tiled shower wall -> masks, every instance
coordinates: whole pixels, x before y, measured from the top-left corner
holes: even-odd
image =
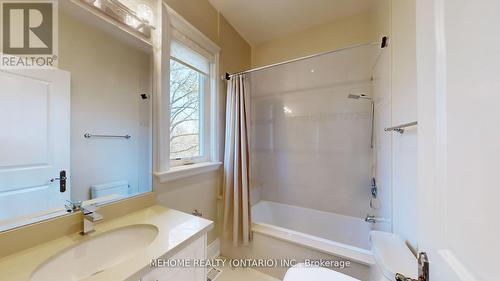
[[[373,67],[381,49],[375,46],[350,50],[293,63],[256,72],[250,77],[251,91],[252,132],[251,149],[251,177],[253,201],[268,200],[352,216],[363,217],[369,212],[370,182],[372,175],[372,151],[370,146],[371,132],[371,101],[347,99],[349,94],[366,94],[371,96]]]

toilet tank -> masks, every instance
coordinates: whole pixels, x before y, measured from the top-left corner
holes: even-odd
[[[129,185],[127,181],[113,181],[115,182],[111,182],[100,184],[96,184],[92,185],[90,190],[91,192],[91,199],[94,199],[106,196],[112,195],[116,195],[124,197],[127,197],[129,193]]]
[[[396,273],[400,273],[411,278],[416,278],[418,274],[417,272],[418,268],[416,258],[402,239],[397,235],[390,233],[378,231],[371,231],[370,234],[371,249],[376,262],[370,269],[370,281],[394,281]]]

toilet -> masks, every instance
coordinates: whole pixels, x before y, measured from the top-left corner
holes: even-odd
[[[370,271],[370,281],[391,281],[395,280],[395,274],[400,273],[407,277],[416,279],[418,272],[418,264],[417,259],[410,250],[404,241],[397,235],[390,233],[378,231],[372,231],[370,234],[371,250],[375,259],[375,265],[371,266]]]
[[[91,190],[91,199],[95,199],[111,195],[121,196],[121,197],[125,198],[129,196],[129,187],[130,187],[128,182],[123,180],[124,181],[117,181],[100,184],[97,184],[91,185],[90,192]]]
[[[407,277],[416,278],[417,274],[417,260],[403,240],[394,234],[380,231],[372,231],[370,234],[371,250],[375,259],[375,264],[370,267],[370,272],[369,281],[394,281],[396,273],[401,273]],[[283,281],[305,281],[309,280],[322,281],[360,281],[360,280],[327,268],[315,267],[305,267],[304,264],[297,264],[286,272]]]

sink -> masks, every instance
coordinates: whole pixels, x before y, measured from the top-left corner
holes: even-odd
[[[42,281],[65,280],[70,281],[77,280],[81,280],[100,273],[133,257],[140,251],[146,248],[151,244],[158,234],[158,230],[155,226],[146,224],[138,224],[112,230],[95,236],[63,251],[50,258],[37,268],[31,276],[31,281]]]

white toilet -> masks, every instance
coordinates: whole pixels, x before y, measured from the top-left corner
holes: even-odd
[[[370,277],[369,281],[391,281],[395,280],[395,273],[401,273],[407,277],[416,278],[417,274],[417,260],[402,239],[391,233],[376,231],[370,232],[371,249],[375,258],[375,264],[370,269]],[[306,267],[302,264],[299,264],[289,269],[285,275],[284,281],[306,281],[310,280],[321,281],[360,281],[360,280],[332,270],[324,268],[314,268]]]
[[[125,198],[129,196],[129,189],[130,187],[128,182],[123,180],[124,181],[107,182],[109,183],[97,184],[91,185],[91,199],[94,199],[111,195],[123,196],[121,197]]]

